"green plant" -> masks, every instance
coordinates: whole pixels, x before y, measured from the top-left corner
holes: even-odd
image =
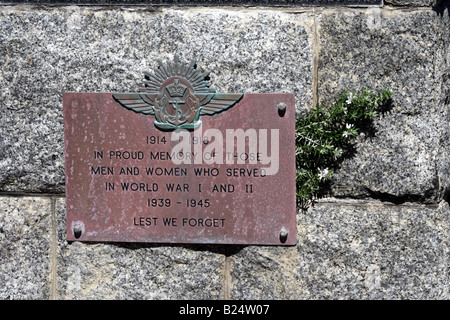
[[[386,110],[391,101],[392,91],[387,89],[372,93],[363,88],[357,95],[347,90],[339,95],[330,106],[318,105],[305,116],[297,119],[296,124],[296,136],[297,198],[303,207],[314,199],[322,196],[329,185],[333,176],[334,171],[342,160],[351,155],[352,151],[352,143],[362,129],[370,131],[373,120],[379,112]]]

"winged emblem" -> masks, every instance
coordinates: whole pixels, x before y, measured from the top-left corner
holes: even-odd
[[[209,71],[201,74],[197,69],[195,60],[188,64],[181,62],[176,54],[173,62],[168,62],[165,66],[160,59],[158,62],[159,65],[154,74],[145,71],[145,87],[134,93],[113,93],[113,98],[126,108],[138,113],[155,116],[155,126],[163,130],[171,130],[182,129],[195,130],[201,123],[200,116],[215,114],[230,108],[242,98],[243,94],[228,93],[216,93],[214,88],[209,88],[208,79]]]

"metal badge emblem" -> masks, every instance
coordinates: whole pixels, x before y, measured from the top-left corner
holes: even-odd
[[[240,93],[236,94],[216,93],[214,88],[209,88],[208,78],[209,72],[201,74],[197,68],[195,59],[189,64],[180,62],[179,58],[176,54],[173,62],[168,62],[165,66],[160,59],[158,62],[159,65],[154,74],[148,72],[144,72],[146,79],[144,88],[140,88],[138,93],[113,93],[113,98],[123,106],[137,113],[142,113],[148,115],[154,115],[155,119],[154,123],[157,128],[169,131],[179,129],[195,130],[201,123],[200,116],[218,113],[231,107],[244,96]]]

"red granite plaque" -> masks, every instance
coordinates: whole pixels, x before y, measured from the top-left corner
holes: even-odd
[[[67,240],[131,242],[248,244],[269,245],[292,245],[296,243],[296,223],[294,98],[293,94],[247,94],[231,108],[212,116],[201,117],[201,123],[194,129],[163,130],[155,125],[154,117],[130,111],[114,99],[111,93],[65,93],[63,97],[64,113],[67,225]]]

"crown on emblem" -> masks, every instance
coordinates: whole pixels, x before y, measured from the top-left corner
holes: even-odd
[[[183,97],[185,92],[187,88],[187,86],[180,84],[179,79],[175,79],[172,84],[167,85],[166,89],[172,97]]]

